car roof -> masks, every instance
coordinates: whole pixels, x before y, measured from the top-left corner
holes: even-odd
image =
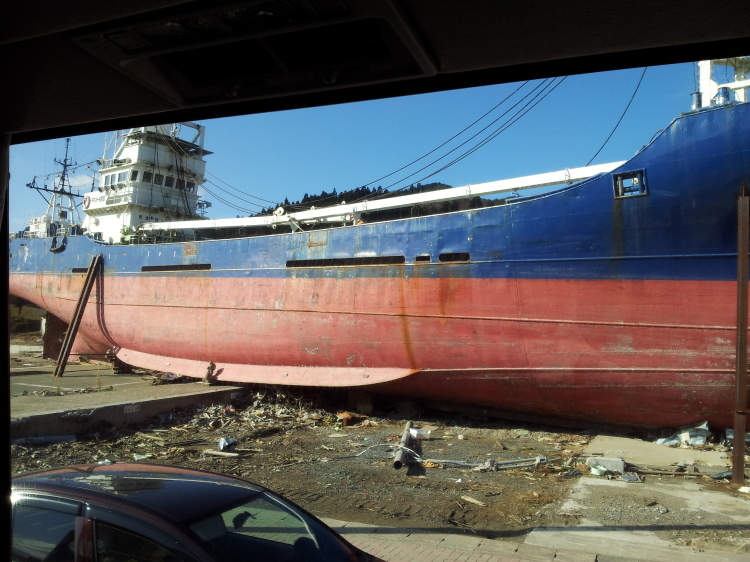
[[[178,467],[144,463],[113,463],[113,464],[70,466],[21,475],[13,479],[13,492],[43,492],[85,500],[108,499],[136,505],[151,511],[157,511],[181,523],[188,523],[205,517],[229,506],[238,504],[259,493],[266,492],[264,488],[242,480],[208,472]]]

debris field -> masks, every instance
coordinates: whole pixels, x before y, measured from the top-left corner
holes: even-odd
[[[429,529],[519,541],[535,527],[577,526],[585,514],[563,507],[576,480],[598,474],[600,478],[657,482],[691,481],[737,496],[725,478],[711,478],[709,474],[685,472],[682,466],[657,469],[627,466],[624,474],[590,467],[583,450],[598,433],[593,430],[574,432],[529,424],[447,414],[426,416],[408,402],[388,411],[364,414],[320,406],[282,390],[250,391],[235,405],[175,410],[129,428],[100,427],[75,439],[39,444],[13,443],[10,466],[14,474],[68,464],[136,461],[187,466],[241,477],[279,492],[320,517],[387,526]],[[676,544],[750,551],[750,525],[722,532],[727,521],[709,513],[698,514],[687,506],[623,491],[602,490],[597,496],[587,498],[588,509],[605,525],[664,527],[658,534]],[[403,468],[394,470],[394,455],[404,449]],[[408,431],[405,450],[401,445]]]

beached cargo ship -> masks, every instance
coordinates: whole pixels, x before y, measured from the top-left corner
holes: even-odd
[[[671,123],[628,161],[570,176],[562,187],[480,208],[381,222],[367,221],[374,210],[412,205],[409,196],[270,216],[212,221],[196,216],[204,168],[201,126],[192,140],[179,140],[176,127],[148,127],[127,132],[117,157],[103,163],[101,187],[84,198],[84,234],[56,231],[55,248],[49,231],[26,234],[10,241],[10,291],[70,321],[93,255],[102,255],[104,265],[84,311],[75,353],[112,353],[129,365],[203,378],[208,371],[216,380],[284,385],[363,387],[371,391],[508,411],[633,425],[676,426],[704,419],[721,428],[732,423],[736,329],[737,197],[750,180],[750,109],[739,81],[734,102],[728,99],[726,85]],[[463,198],[561,181],[538,176],[422,195],[429,201]],[[209,240],[200,232],[275,226],[275,233]]]

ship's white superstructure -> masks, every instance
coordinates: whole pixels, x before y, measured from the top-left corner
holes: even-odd
[[[51,190],[46,213],[42,216],[31,218],[28,222],[29,226],[28,230],[23,231],[22,236],[28,238],[61,237],[78,233],[78,227],[82,222],[72,194]]]
[[[733,92],[734,101],[740,103],[748,101],[748,88],[750,88],[750,57],[732,57],[734,58],[706,60],[698,62],[698,81],[699,91],[694,94],[693,110],[714,105],[721,105],[730,101],[730,92]]]
[[[108,243],[131,242],[138,225],[145,223],[157,223],[200,219],[204,207],[209,206],[198,194],[198,188],[205,180],[205,163],[204,156],[211,153],[203,148],[205,133],[205,126],[189,122],[136,128],[118,136],[118,143],[112,156],[105,156],[98,161],[100,165],[98,188],[85,195],[83,202],[85,217],[82,225],[89,236]]]

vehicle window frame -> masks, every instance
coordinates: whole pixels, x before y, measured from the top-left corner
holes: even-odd
[[[118,526],[99,519],[91,519],[93,522],[94,550],[97,561],[102,554],[99,543],[101,539],[100,533],[104,534],[102,527],[107,527],[111,530],[120,533],[125,537],[129,538],[131,542],[140,541],[143,543],[148,543],[168,553],[176,559],[182,562],[186,560],[181,551],[177,552],[167,547],[162,543],[145,536],[130,529]],[[120,553],[127,557],[133,556],[137,557],[136,553],[124,551]],[[107,548],[102,549],[106,552]]]
[[[140,536],[161,546],[185,562],[199,562],[207,560],[213,560],[197,542],[194,538],[176,528],[172,527],[178,534],[165,530],[158,525],[163,521],[156,516],[150,517],[144,514],[135,514],[127,513],[127,509],[116,507],[118,508],[88,503],[85,510],[85,516],[99,522]]]
[[[334,531],[321,520],[310,513],[300,506],[278,494],[268,489],[262,489],[238,501],[224,505],[220,509],[204,513],[198,518],[185,522],[186,527],[196,536],[196,540],[203,542],[210,551],[211,543],[210,539],[201,538],[194,526],[215,517],[221,517],[223,526],[227,524],[223,519],[224,514],[237,508],[246,505],[251,501],[261,500],[277,507],[293,516],[305,530],[318,549],[330,548],[332,540],[346,552],[352,561],[358,560],[360,550],[339,534]],[[294,544],[251,534],[246,535],[256,540],[279,544],[283,548],[294,548]],[[227,532],[231,533],[235,532],[227,527]],[[241,536],[246,533],[237,533]]]
[[[31,495],[15,493],[12,499],[11,532],[11,550],[15,552],[16,540],[22,538],[19,532],[17,536],[16,518],[19,508],[31,508],[39,511],[38,516],[51,513],[70,517],[71,528],[63,535],[63,539],[73,532],[72,553],[74,560],[84,560],[76,555],[79,543],[79,523],[84,507],[82,502],[65,498]],[[62,545],[67,543],[60,542],[52,547],[50,551],[45,554],[47,558]],[[46,535],[39,543],[49,544],[44,539],[50,538]]]

